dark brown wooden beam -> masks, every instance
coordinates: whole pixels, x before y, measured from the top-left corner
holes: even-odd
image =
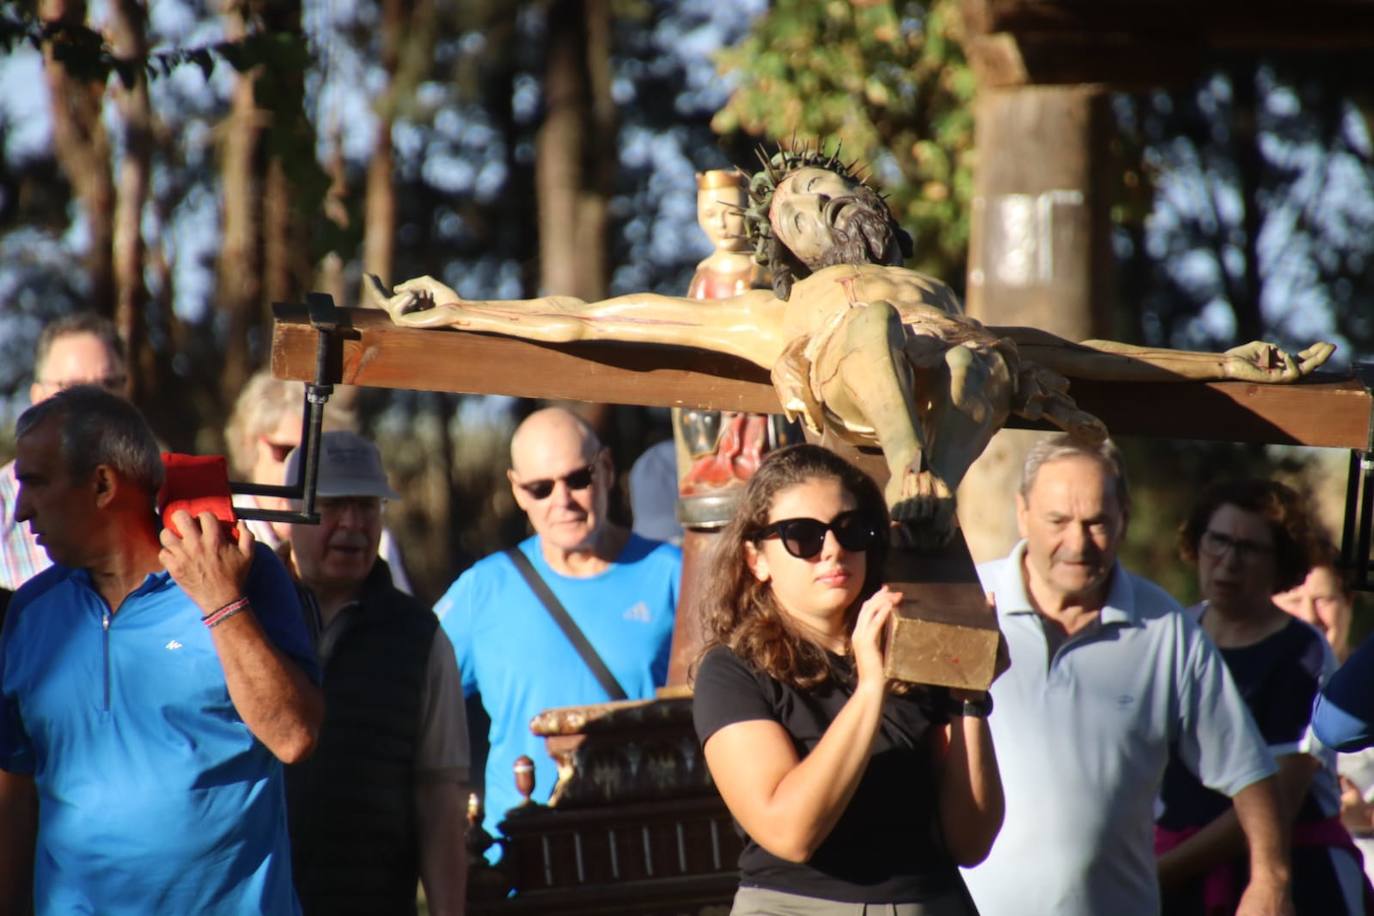
[[[1094,0],[1090,2],[1050,2],[1031,0],[964,0],[965,48],[982,87],[1001,88],[1027,85],[1102,84],[1129,89],[1188,83],[1202,74],[1207,66],[1238,55],[1298,58],[1328,71],[1347,73],[1352,81],[1367,80],[1369,52],[1374,48],[1374,0],[1316,0],[1297,9],[1291,5],[1218,0],[1199,4],[1186,0]]]
[[[1111,33],[1174,44],[1259,50],[1369,47],[1374,40],[1374,0],[1307,0],[1300,4],[1270,0],[1076,0],[963,0],[962,12],[967,35],[974,36],[1000,33],[1052,35],[1057,34],[1103,35]]]
[[[692,349],[607,343],[539,344],[510,338],[448,330],[425,330],[396,327],[384,312],[367,309],[341,309],[345,326],[331,361],[330,382],[365,386],[568,399],[610,403],[771,412],[779,408],[766,371],[742,360]],[[1234,382],[1200,383],[1114,383],[1074,380],[1071,391],[1079,404],[1102,419],[1116,435],[1351,448],[1367,448],[1370,434],[1371,396],[1355,379],[1326,376],[1294,385],[1258,385]],[[280,309],[274,326],[271,367],[278,377],[307,380],[314,377],[317,335],[302,310]]]
[[[506,337],[442,329],[422,330],[395,326],[384,311],[369,309],[340,309],[350,328],[335,361],[338,370],[334,382],[367,386],[532,397],[551,397],[592,402],[668,407],[689,406],[757,412],[777,411],[778,404],[766,370],[734,357],[683,348],[596,342],[573,345],[540,344]],[[302,312],[280,310],[274,327],[272,366],[277,377],[304,379],[314,378],[316,334]]]
[[[1205,48],[1143,41],[1120,35],[1015,35],[1007,32],[969,38],[965,48],[970,64],[978,78],[980,88],[1008,89],[1026,86],[1102,85],[1121,90],[1140,90],[1162,86],[1185,85],[1198,79],[1208,58]]]

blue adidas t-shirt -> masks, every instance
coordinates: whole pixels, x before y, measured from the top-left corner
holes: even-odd
[[[33,775],[40,800],[34,898],[39,914],[291,914],[299,912],[292,884],[281,764],[246,727],[230,700],[221,665],[200,610],[165,572],[149,575],[112,615],[85,571],[54,566],[25,584],[12,599],[0,648],[0,769]],[[267,637],[315,679],[319,677],[294,588],[279,559],[259,544],[245,590]]]
[[[535,800],[547,799],[557,779],[556,768],[541,739],[530,732],[529,722],[538,712],[554,707],[605,702],[610,698],[507,556],[498,553],[484,558],[460,576],[434,608],[455,649],[466,697],[478,693],[491,720],[490,749],[485,774],[485,828],[494,834],[506,811],[520,802],[512,774],[513,761],[523,753],[535,761]],[[674,617],[680,581],[681,553],[677,547],[632,535],[613,566],[599,575],[579,579],[555,573],[543,557],[537,536],[519,545],[604,661],[630,699],[648,699],[666,679]]]

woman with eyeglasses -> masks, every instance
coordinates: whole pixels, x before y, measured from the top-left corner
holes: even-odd
[[[1364,878],[1354,844],[1340,821],[1340,799],[1334,752],[1322,746],[1310,730],[1313,701],[1335,661],[1320,631],[1284,612],[1271,597],[1302,582],[1319,549],[1318,535],[1299,496],[1284,485],[1265,479],[1218,484],[1206,492],[1181,530],[1181,556],[1196,564],[1202,603],[1190,610],[1219,649],[1277,763],[1281,811],[1291,829],[1291,890],[1297,914],[1363,914]],[[1166,770],[1155,837],[1165,914],[1232,914],[1246,881],[1245,843],[1229,799],[1202,786],[1176,758]]]
[[[883,674],[883,630],[901,597],[880,582],[889,521],[881,492],[867,476],[822,447],[798,444],[770,454],[750,479],[735,517],[719,536],[711,585],[703,600],[708,642],[695,674],[694,718],[710,774],[745,838],[733,915],[855,913],[874,903],[899,916],[962,916],[974,913],[956,868],[985,858],[1001,825],[1004,799],[986,718],[990,703],[984,694],[952,700],[948,691],[891,683]]]

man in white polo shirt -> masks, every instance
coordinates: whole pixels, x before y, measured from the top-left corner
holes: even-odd
[[[994,594],[1013,665],[991,688],[997,711],[993,725],[1006,801],[1005,824],[987,860],[964,874],[982,916],[1155,916],[1161,902],[1153,845],[1153,805],[1172,746],[1206,785],[1231,796],[1249,847],[1250,879],[1239,914],[1289,913],[1287,858],[1280,831],[1273,763],[1216,649],[1159,587],[1124,570],[1115,557],[1128,523],[1129,501],[1119,456],[1110,442],[1096,447],[1058,435],[1041,442],[1028,454],[1017,499],[1018,527],[1023,538],[1008,558],[979,566],[984,589]]]

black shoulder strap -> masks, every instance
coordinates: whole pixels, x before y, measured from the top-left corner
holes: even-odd
[[[514,565],[606,692],[611,700],[615,701],[628,699],[627,695],[584,634],[524,553],[516,547],[503,551]]]

